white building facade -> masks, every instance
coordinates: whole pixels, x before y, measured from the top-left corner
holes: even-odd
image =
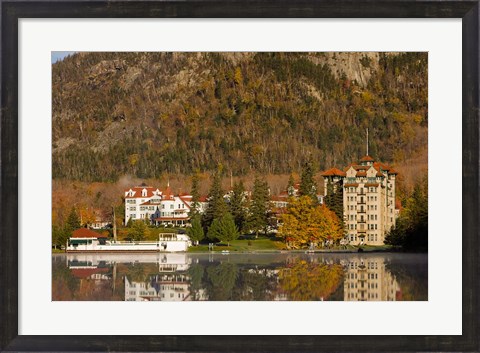
[[[139,186],[133,187],[125,191],[125,225],[131,219],[132,221],[139,220],[147,220],[153,224],[160,225],[185,226],[189,220],[189,214],[192,200],[192,196],[187,194],[179,195],[174,195],[168,185],[164,191],[157,188],[146,186]]]
[[[353,163],[343,171],[336,168],[330,169],[323,173],[324,180],[325,196],[331,191],[336,192],[339,188],[343,188],[343,211],[345,230],[349,243],[357,245],[365,244],[376,245],[383,245],[387,234],[395,224],[398,213],[395,209],[396,203],[396,178],[397,172],[392,168],[382,163],[376,161],[371,157],[367,155],[357,163]]]

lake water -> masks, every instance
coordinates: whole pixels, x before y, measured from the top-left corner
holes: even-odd
[[[374,253],[352,254],[305,254],[301,253],[253,254],[173,254],[52,254],[52,299],[67,301],[222,301],[320,301],[428,301],[428,277],[427,254]]]

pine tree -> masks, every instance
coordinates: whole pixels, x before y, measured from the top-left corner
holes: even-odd
[[[290,197],[294,196],[295,192],[295,191],[294,187],[295,183],[293,175],[294,174],[290,174],[289,181],[288,179],[287,192],[289,197]]]
[[[190,238],[193,241],[197,243],[203,239],[204,239],[205,235],[204,236],[204,231],[201,225],[200,216],[197,214],[192,218],[191,223],[191,227],[187,229],[187,234]]]
[[[341,223],[342,227],[344,226],[344,221],[343,198],[343,186],[341,182],[337,182],[335,186],[331,179],[328,179],[327,184],[327,195],[324,200],[327,207],[336,214]]]
[[[208,198],[208,202],[207,207],[204,213],[202,218],[202,222],[204,229],[208,228],[216,218],[217,219],[221,218],[226,211],[226,204],[224,200],[224,193],[221,186],[221,169],[220,167],[214,175],[211,187],[209,193]]]
[[[199,214],[199,209],[200,205],[199,201],[200,197],[199,184],[199,177],[198,173],[195,173],[192,177],[192,182],[191,191],[192,199],[190,213],[189,215],[191,219],[192,218],[196,216],[195,215]]]
[[[314,180],[314,173],[313,168],[310,162],[306,162],[302,171],[299,193],[300,196],[308,196],[312,198],[318,204],[318,199],[316,194],[317,190],[316,184]]]
[[[220,226],[219,239],[223,242],[227,242],[227,246],[229,246],[230,241],[237,239],[239,235],[238,229],[236,225],[235,224],[233,216],[228,212],[223,215],[220,221]]]
[[[212,241],[216,241],[220,240],[221,236],[221,227],[220,220],[219,218],[215,218],[212,222],[210,226],[208,228],[207,237]]]
[[[230,212],[234,218],[235,224],[239,230],[242,230],[245,222],[246,214],[245,205],[246,207],[245,191],[244,186],[242,181],[234,183],[233,191],[230,198],[229,207]]]
[[[66,226],[67,230],[71,232],[81,227],[81,224],[79,216],[75,207],[72,207],[70,212],[68,216]]]
[[[266,181],[261,179],[257,176],[254,182],[254,186],[252,195],[252,199],[249,211],[248,219],[247,223],[248,229],[255,232],[256,237],[258,237],[258,233],[262,230],[266,231],[268,223],[268,212],[270,208],[269,201],[269,190],[268,185]]]

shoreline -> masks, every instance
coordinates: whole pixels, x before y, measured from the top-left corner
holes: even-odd
[[[255,250],[245,251],[231,250],[203,251],[170,252],[143,252],[139,251],[131,252],[132,255],[141,254],[190,254],[194,255],[207,254],[217,254],[221,255],[238,254],[298,254],[351,254],[374,253],[403,253],[408,254],[415,253],[428,254],[428,251],[409,251],[398,249],[362,249],[362,252],[357,249],[330,249],[328,250],[322,249],[316,250]],[[110,251],[112,252],[101,251],[91,252],[77,251],[73,252],[58,251],[56,252],[52,252],[52,255],[71,254],[116,254],[121,252]],[[123,255],[130,253],[127,250],[120,253]]]

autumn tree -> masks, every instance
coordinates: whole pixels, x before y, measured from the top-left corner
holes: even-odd
[[[247,218],[247,228],[255,233],[257,238],[259,233],[262,229],[267,233],[268,217],[268,213],[270,209],[269,194],[269,190],[267,182],[263,179],[257,176],[256,176],[253,189],[252,195],[252,199],[250,204],[249,211]]]
[[[286,240],[288,246],[295,248],[304,247],[308,246],[312,242],[320,242],[326,240],[337,241],[343,237],[343,230],[340,221],[333,211],[331,211],[323,205],[319,205],[312,200],[310,196],[302,196],[297,199],[292,199],[287,207],[287,211],[282,217],[283,224],[280,226],[278,234]]]

